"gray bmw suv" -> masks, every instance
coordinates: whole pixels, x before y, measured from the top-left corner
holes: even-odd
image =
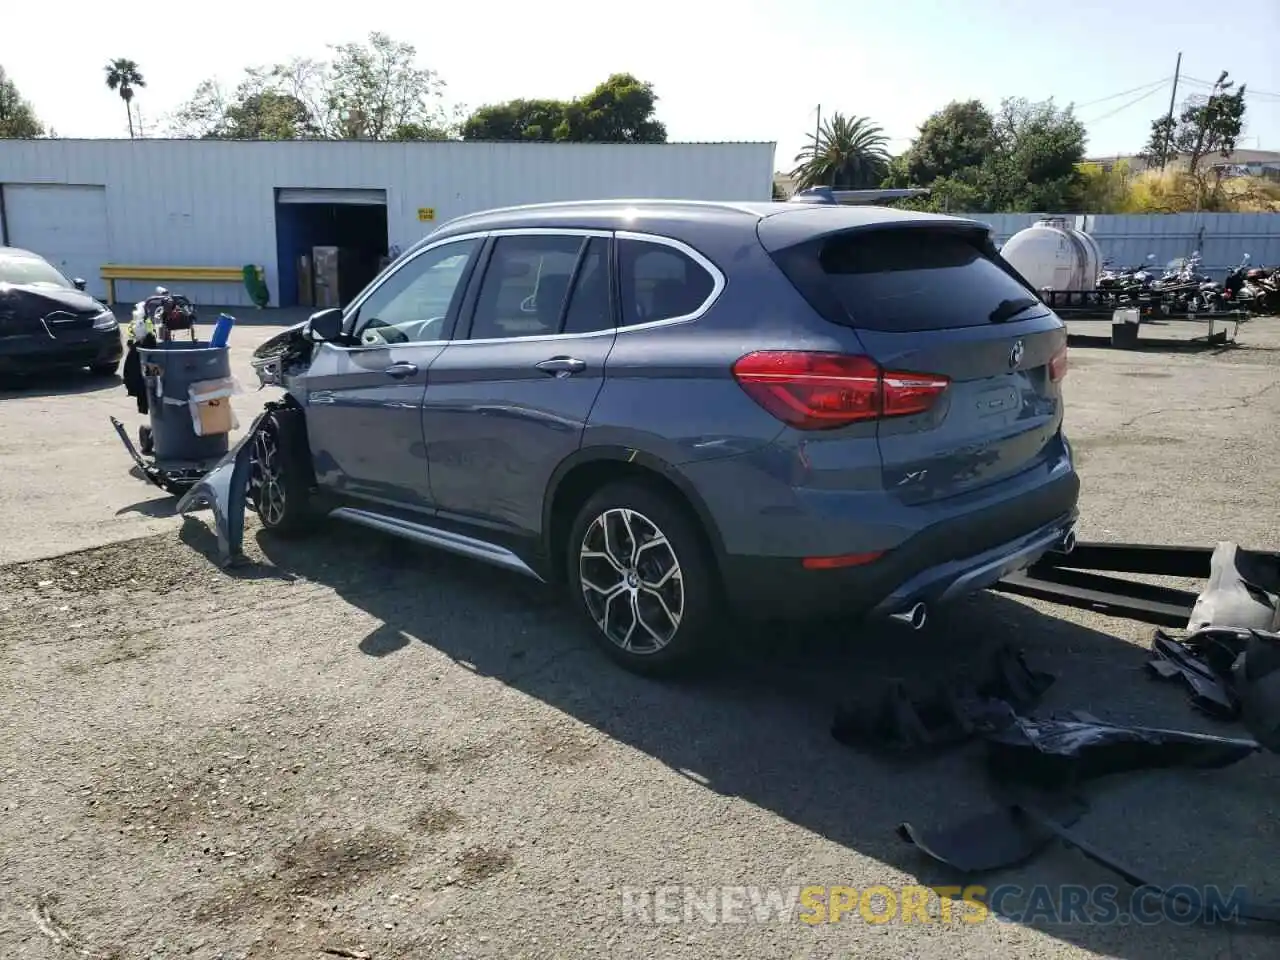
[[[263,345],[254,359],[261,377],[287,390],[254,439],[251,498],[265,528],[284,534],[306,532],[322,516],[354,522],[561,585],[602,647],[629,669],[664,673],[704,652],[732,613],[766,620],[850,614],[892,617],[920,628],[930,607],[973,592],[1073,542],[1079,483],[1062,429],[1066,336],[1063,324],[995,250],[987,226],[969,220],[880,208],[816,204],[620,200],[524,206],[468,215],[449,222],[401,255],[344,311],[324,311]]]

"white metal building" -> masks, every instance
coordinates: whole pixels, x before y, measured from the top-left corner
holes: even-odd
[[[298,303],[298,253],[317,244],[347,245],[357,241],[395,253],[454,216],[490,207],[570,199],[666,197],[709,200],[769,199],[772,190],[774,143],[697,143],[656,145],[426,142],[241,142],[193,140],[0,140],[0,242],[35,250],[68,275],[87,279],[90,292],[103,296],[102,265],[237,267],[252,264],[263,267],[273,306]],[[251,302],[242,284],[173,284],[199,303],[246,305]],[[135,281],[117,283],[117,298],[126,303],[143,297],[155,284]]]

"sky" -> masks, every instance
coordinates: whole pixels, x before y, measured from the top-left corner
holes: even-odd
[[[568,98],[586,92],[613,72],[629,72],[654,84],[671,141],[776,141],[778,169],[788,170],[821,113],[867,116],[885,130],[892,154],[904,151],[927,116],[951,100],[977,98],[994,105],[1007,96],[1075,104],[1089,131],[1088,156],[1111,156],[1141,149],[1152,119],[1167,111],[1176,57],[1183,50],[1179,96],[1202,91],[1225,69],[1251,89],[1242,147],[1280,150],[1280,1],[1259,0],[1234,9],[1194,0],[1166,0],[1152,7],[1117,6],[1096,0],[904,0],[870,3],[860,0],[644,0],[627,6],[580,0],[490,0],[483,7],[460,3],[364,5],[316,0],[303,5],[237,0],[185,7],[145,0],[123,6],[67,0],[48,10],[59,22],[55,51],[22,28],[0,31],[0,63],[45,123],[63,137],[127,137],[124,106],[105,86],[103,65],[117,56],[136,60],[148,84],[135,100],[147,135],[163,135],[165,118],[207,76],[233,87],[245,67],[328,53],[325,45],[362,39],[376,29],[417,47],[420,62],[445,79],[447,103],[469,108],[518,97]]]

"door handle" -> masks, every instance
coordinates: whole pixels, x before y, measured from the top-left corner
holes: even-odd
[[[577,358],[567,357],[554,357],[535,364],[536,368],[545,373],[558,377],[565,377],[586,370],[586,361]]]
[[[418,371],[417,365],[411,362],[405,361],[399,361],[388,366],[384,371],[387,375],[397,379],[401,379],[416,375]]]

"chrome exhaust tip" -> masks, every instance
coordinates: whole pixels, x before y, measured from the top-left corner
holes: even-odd
[[[1064,536],[1062,540],[1054,551],[1064,555],[1068,555],[1073,552],[1076,546],[1076,534],[1074,529],[1070,529]]]
[[[915,630],[920,630],[925,626],[927,619],[927,608],[925,603],[918,602],[908,609],[890,615],[890,619],[906,625]]]

